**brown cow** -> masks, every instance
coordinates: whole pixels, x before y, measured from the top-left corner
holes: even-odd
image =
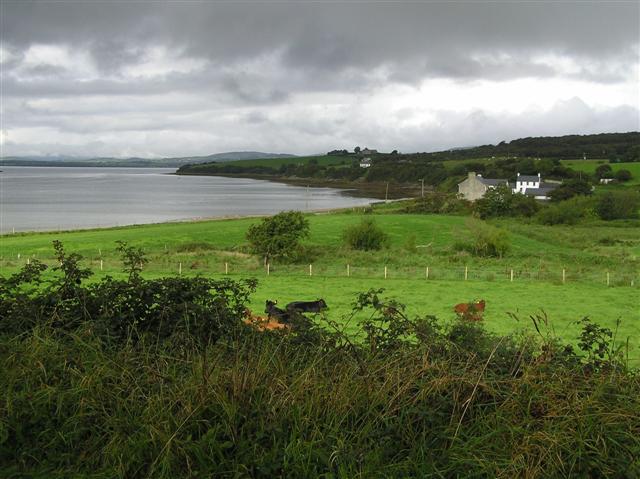
[[[259,331],[267,331],[288,329],[291,327],[287,324],[284,324],[279,322],[268,317],[256,316],[247,308],[245,312],[244,318],[242,320],[245,324],[249,325],[255,328]]]
[[[471,321],[479,321],[483,319],[483,314],[485,310],[485,306],[486,304],[485,300],[477,300],[472,302],[466,303],[460,303],[454,306],[454,310],[460,319]]]

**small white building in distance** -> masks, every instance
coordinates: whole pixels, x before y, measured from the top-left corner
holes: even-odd
[[[365,147],[360,153],[363,155],[373,155],[378,153],[378,151],[374,149],[370,149]]]
[[[371,159],[369,158],[365,158],[361,159],[359,166],[362,168],[369,168],[371,165]]]

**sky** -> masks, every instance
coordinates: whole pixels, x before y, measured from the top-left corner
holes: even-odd
[[[640,2],[483,2],[425,2],[247,1],[227,2],[185,1],[165,2],[0,0],[0,82],[2,155],[36,155],[174,157],[251,150],[277,153],[312,154],[357,146],[405,152],[434,151],[534,136],[640,131]]]

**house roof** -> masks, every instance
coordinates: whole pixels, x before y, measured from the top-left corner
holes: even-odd
[[[496,186],[504,184],[504,185],[509,186],[509,183],[507,179],[494,179],[484,178],[480,176],[476,176],[476,179],[482,183],[488,186]]]
[[[540,188],[528,188],[526,189],[524,194],[527,196],[548,196],[549,193],[555,189],[555,187],[542,187]]]
[[[540,176],[534,175],[520,175],[517,177],[517,181],[524,182],[536,182],[541,180]]]

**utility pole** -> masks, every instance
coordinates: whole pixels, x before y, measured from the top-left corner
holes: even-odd
[[[421,185],[421,197],[424,198],[424,179],[420,179]]]

